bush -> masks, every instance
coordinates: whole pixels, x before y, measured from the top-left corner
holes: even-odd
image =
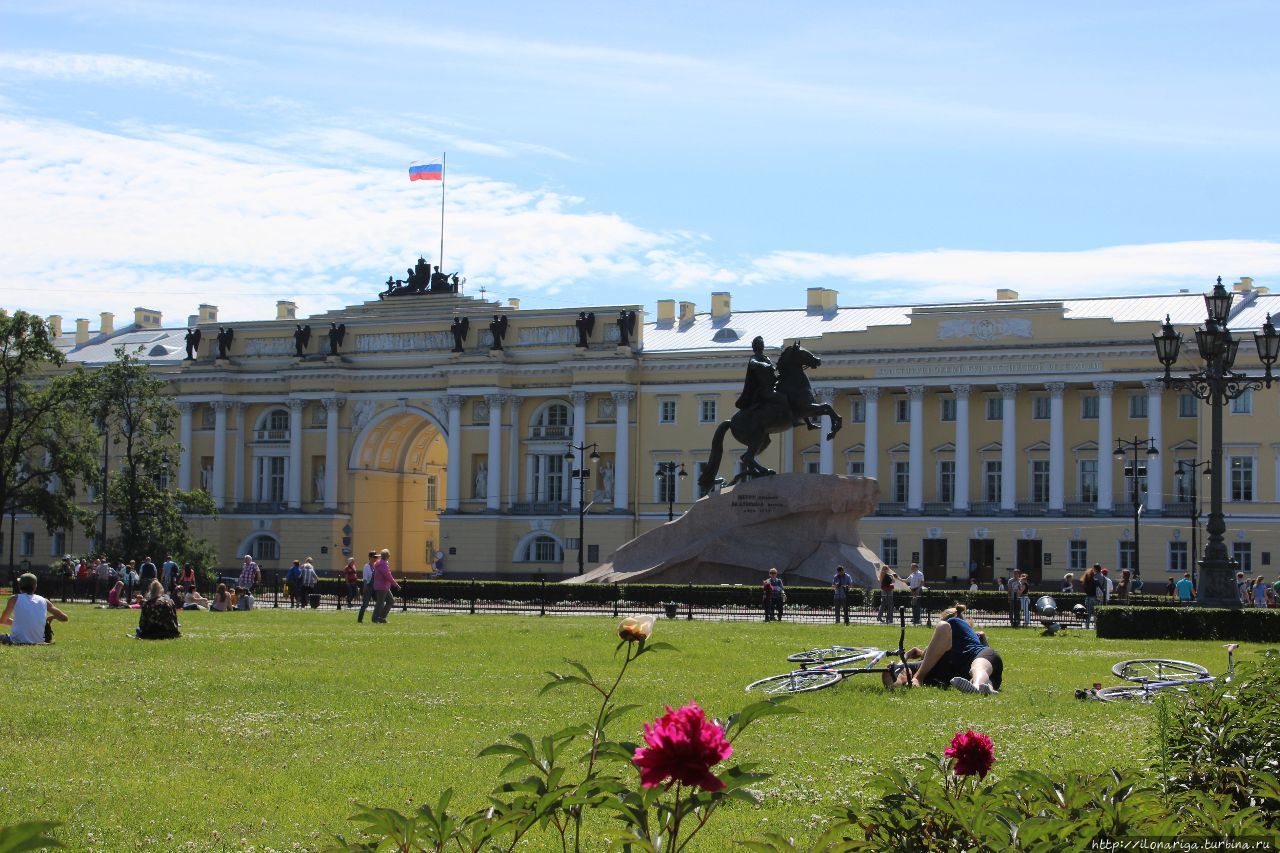
[[[1183,607],[1174,608],[1162,607],[1107,606],[1099,609],[1096,616],[1097,635],[1102,638],[1125,639],[1153,639],[1222,640],[1249,642],[1280,642],[1280,610]]]

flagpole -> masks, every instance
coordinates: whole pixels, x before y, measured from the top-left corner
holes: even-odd
[[[442,156],[441,185],[442,189],[441,200],[441,216],[440,239],[439,268],[443,274],[444,264],[444,225],[445,203],[445,182],[447,170],[447,151]]]

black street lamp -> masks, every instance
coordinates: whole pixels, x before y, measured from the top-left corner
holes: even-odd
[[[1246,375],[1233,369],[1240,342],[1227,327],[1233,294],[1224,287],[1219,276],[1213,291],[1205,296],[1207,315],[1204,327],[1195,331],[1198,354],[1205,367],[1186,377],[1172,377],[1171,369],[1178,359],[1183,334],[1175,331],[1168,315],[1159,335],[1153,335],[1157,356],[1165,371],[1161,380],[1165,387],[1188,391],[1211,406],[1211,448],[1209,462],[1211,490],[1205,550],[1200,565],[1201,582],[1197,600],[1208,606],[1233,608],[1240,606],[1234,575],[1237,565],[1229,556],[1225,542],[1226,527],[1222,504],[1223,482],[1222,452],[1223,410],[1227,403],[1252,390],[1270,387],[1273,380],[1272,367],[1280,355],[1280,338],[1268,315],[1261,332],[1253,335],[1258,359],[1265,369],[1262,377]]]
[[[578,575],[584,574],[585,528],[585,515],[592,504],[586,501],[585,492],[585,482],[591,476],[591,471],[586,468],[586,458],[597,462],[600,458],[597,443],[578,445],[569,444],[564,457],[572,462],[574,458],[574,451],[578,453],[579,466],[570,472],[571,478],[576,479],[578,483],[578,498],[579,530],[577,564]],[[587,449],[591,450],[590,457],[585,456]]]
[[[670,461],[657,463],[656,477],[662,482],[662,487],[667,497],[668,507],[668,521],[672,521],[674,517],[675,483],[675,476],[685,479],[689,476],[682,463]],[[677,464],[679,469],[677,474]]]
[[[1179,460],[1176,473],[1181,493],[1189,499],[1189,521],[1191,522],[1192,532],[1190,571],[1193,589],[1197,587],[1196,559],[1199,555],[1198,540],[1200,514],[1196,474],[1203,467],[1205,477],[1210,474],[1209,460],[1193,460]],[[1186,480],[1189,473],[1189,484]]]
[[[1139,451],[1145,450],[1147,457],[1153,458],[1159,455],[1154,438],[1142,439],[1135,436],[1132,440],[1117,438],[1114,456],[1118,459],[1125,460],[1128,453],[1132,450],[1133,456],[1132,465],[1126,464],[1125,474],[1132,477],[1132,500],[1134,547],[1133,554],[1133,578],[1140,581],[1140,535],[1139,524],[1142,507],[1139,486],[1140,480],[1146,473],[1146,466],[1140,463]],[[1134,585],[1140,587],[1140,583]]]

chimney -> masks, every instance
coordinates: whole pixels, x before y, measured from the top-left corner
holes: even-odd
[[[518,310],[520,306],[520,298],[508,298],[509,308],[512,310]]]
[[[105,336],[114,335],[114,315],[110,312],[100,312],[100,323],[99,334]]]
[[[711,295],[711,316],[713,320],[719,320],[728,317],[731,313],[731,294],[728,292],[713,292]]]
[[[62,333],[62,317],[59,315],[50,315],[47,319],[47,324],[49,328],[50,336],[55,339],[61,337]]]
[[[135,307],[134,312],[134,325],[143,329],[157,329],[162,327],[162,316],[161,312],[155,309],[151,309]]]
[[[1239,281],[1234,284],[1233,288],[1235,292],[1246,293],[1253,289],[1253,279],[1250,277],[1241,277]]]
[[[216,323],[218,318],[218,310],[217,306],[206,304],[200,304],[198,307],[198,323]],[[196,322],[190,325],[196,325]]]
[[[1018,292],[1014,290],[1005,288],[998,288],[996,294],[997,301],[1016,301],[1020,298]]]
[[[75,344],[79,346],[86,344],[90,339],[89,324],[89,320],[85,318],[78,318],[76,321]]]
[[[687,301],[681,301],[679,304],[679,317],[681,325],[685,325],[694,321],[696,313],[695,307],[695,303]]]
[[[280,300],[276,302],[277,312],[276,320],[291,320],[296,319],[297,306],[293,301]]]
[[[673,323],[675,316],[675,301],[671,299],[663,299],[657,301],[657,314],[656,321],[659,323]]]
[[[811,313],[828,313],[835,310],[838,292],[830,289],[819,287],[807,288],[807,311]]]

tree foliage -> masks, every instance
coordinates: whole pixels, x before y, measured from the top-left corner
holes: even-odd
[[[108,542],[108,550],[130,558],[173,556],[179,562],[190,561],[205,569],[214,562],[211,545],[192,536],[184,514],[215,514],[212,499],[203,490],[179,491],[168,488],[181,448],[173,438],[176,410],[165,381],[151,374],[146,364],[122,346],[116,349],[116,360],[102,367],[94,377],[97,414],[104,424],[115,460],[106,490],[107,509],[117,522],[118,534]]]
[[[11,315],[0,309],[0,513],[29,513],[42,520],[50,532],[87,520],[87,512],[75,504],[78,486],[94,480],[97,437],[90,410],[90,380],[81,369],[61,370],[65,360],[51,338],[49,329],[42,318],[19,310]]]

